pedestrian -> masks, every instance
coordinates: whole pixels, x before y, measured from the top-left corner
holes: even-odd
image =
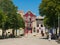
[[[49,37],[48,39],[50,42],[51,38],[51,33],[49,31]]]

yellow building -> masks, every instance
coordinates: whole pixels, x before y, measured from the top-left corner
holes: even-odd
[[[17,12],[17,13],[21,15],[22,19],[23,18],[24,12],[20,10]]]

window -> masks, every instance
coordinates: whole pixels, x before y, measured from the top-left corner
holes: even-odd
[[[39,27],[39,25],[36,26]]]
[[[29,18],[29,21],[31,21],[31,18]]]
[[[31,23],[28,23],[28,27],[31,27]]]

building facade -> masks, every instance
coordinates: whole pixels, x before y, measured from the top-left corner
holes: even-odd
[[[34,15],[31,11],[28,11],[28,12],[24,14],[24,12],[22,11],[18,11],[18,12],[24,20],[25,22],[25,27],[24,32],[25,34],[35,32],[37,32],[37,28],[41,34],[41,29],[40,31],[41,26],[42,24],[44,28],[44,24],[43,22],[44,18],[45,17],[39,16]],[[45,29],[44,29],[44,33],[45,33]]]
[[[33,28],[33,23],[36,19],[36,16],[30,11],[29,11],[24,15],[25,27],[25,33],[32,33],[34,26]]]
[[[17,13],[21,15],[22,19],[23,18],[24,12],[21,10],[20,9]]]
[[[31,11],[28,11],[25,15],[23,11],[19,11],[17,13],[21,15],[22,18],[24,19],[25,22],[25,29],[17,30],[17,34],[19,34],[20,35],[20,33],[25,33],[25,34],[30,32],[30,33],[37,32],[37,27],[40,30],[40,28],[42,24],[44,26],[43,19],[44,19],[44,17],[38,16],[38,17],[32,13]],[[12,33],[12,29],[6,30],[7,34],[11,34]],[[2,30],[0,29],[0,35],[2,35]],[[15,35],[16,35],[16,31],[15,31]],[[34,31],[35,30],[35,31]],[[41,31],[40,32],[41,32]]]
[[[36,30],[39,30],[39,33],[41,33],[41,28],[43,28],[43,33],[45,33],[45,28],[43,20],[44,20],[44,17],[40,16],[39,16],[37,17],[36,18]]]

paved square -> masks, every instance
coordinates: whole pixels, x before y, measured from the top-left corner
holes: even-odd
[[[60,45],[54,40],[49,41],[46,39],[42,39],[41,37],[35,36],[37,37],[31,36],[26,36],[28,37],[16,38],[11,38],[13,39],[9,38],[11,39],[6,39],[0,40],[0,45]]]

